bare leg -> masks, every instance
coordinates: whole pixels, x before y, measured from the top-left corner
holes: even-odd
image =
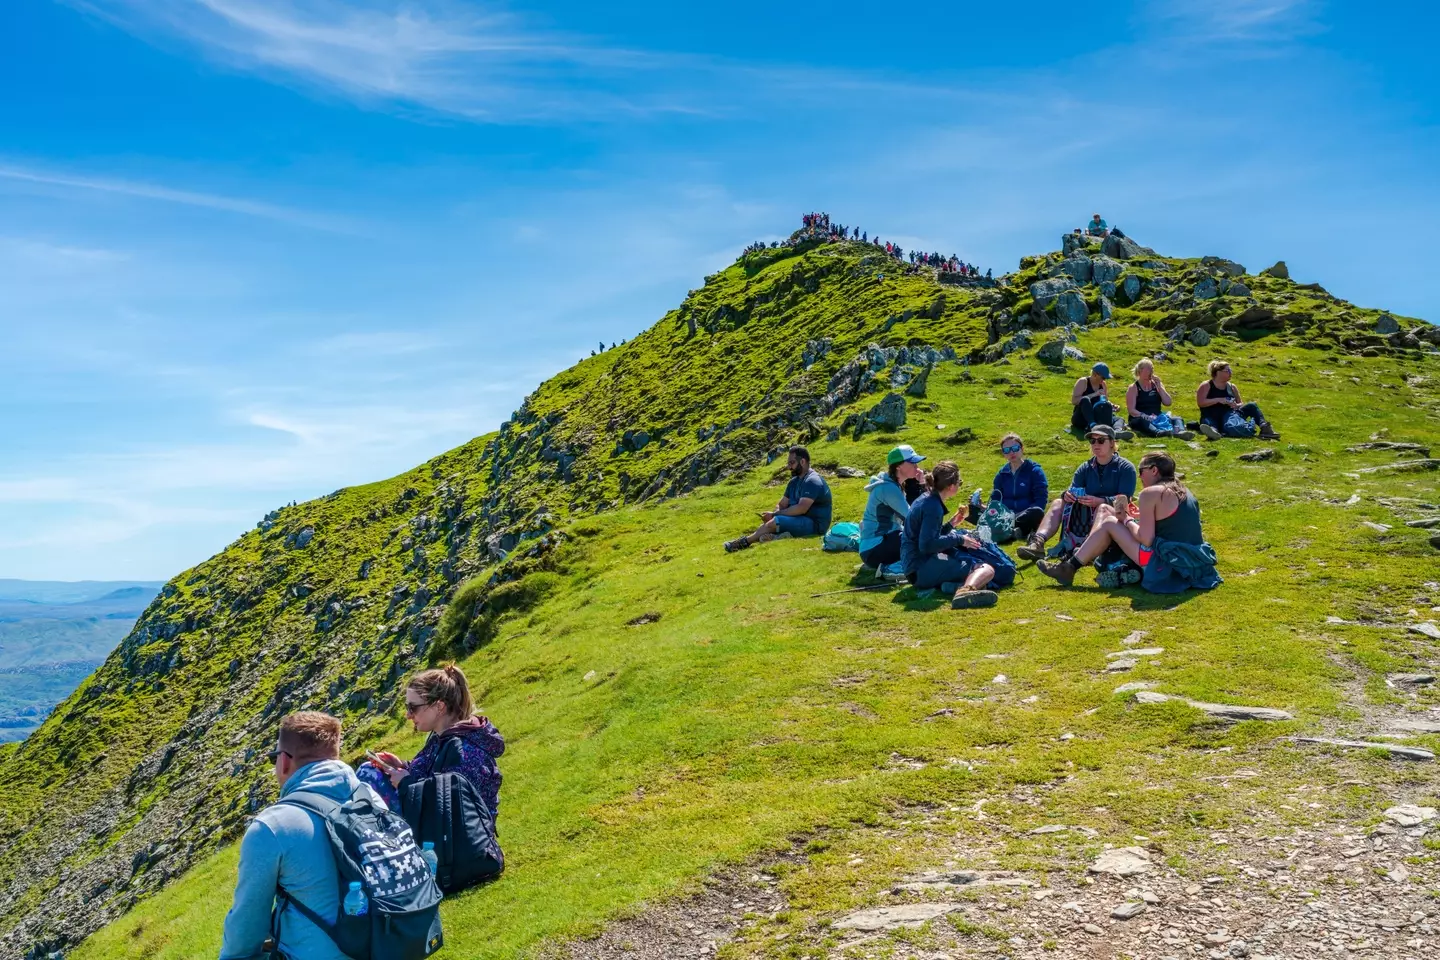
[[[1033,535],[1042,542],[1046,542],[1055,535],[1059,528],[1064,504],[1062,500],[1058,498],[1053,501]]]
[[[1101,555],[1110,544],[1115,543],[1132,561],[1139,562],[1140,544],[1134,532],[1129,525],[1113,516],[1096,527],[1075,552],[1074,560],[1077,565],[1082,566],[1089,564]]]
[[[984,588],[995,576],[995,569],[990,564],[979,564],[972,571],[966,579],[962,589],[969,590],[976,590]]]
[[[779,528],[773,519],[766,521],[760,525],[755,532],[745,538],[752,543],[759,542],[773,538]]]

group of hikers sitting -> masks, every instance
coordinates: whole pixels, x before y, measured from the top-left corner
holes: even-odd
[[[278,801],[259,812],[243,834],[234,903],[225,920],[220,960],[344,960],[355,957],[424,957],[442,943],[437,909],[442,896],[498,876],[504,865],[495,827],[501,778],[497,762],[505,748],[504,738],[489,720],[476,714],[466,677],[458,667],[449,665],[416,674],[404,688],[405,712],[417,731],[430,734],[420,752],[408,762],[390,752],[366,753],[370,759],[353,768],[341,760],[342,728],[340,719],[315,711],[296,712],[281,719],[276,746],[269,754],[280,793]]]
[[[1118,442],[1136,436],[1194,438],[1184,421],[1165,410],[1173,401],[1147,357],[1133,367],[1134,380],[1126,392],[1127,421],[1116,416],[1108,397],[1109,366],[1099,362],[1072,389],[1072,427],[1086,438],[1092,455],[1074,471],[1069,488],[1053,499],[1044,469],[1026,455],[1023,439],[1012,431],[1001,439],[999,451],[1004,461],[992,481],[988,502],[980,489],[951,512],[962,484],[959,468],[943,460],[926,473],[925,457],[906,444],[888,452],[886,469],[866,483],[867,499],[862,519],[852,535],[831,527],[832,495],[825,478],[813,468],[806,447],[791,446],[786,459],[791,478],[775,508],[761,513],[761,524],[753,532],[725,543],[727,553],[777,538],[827,534],[827,545],[852,540],[864,566],[885,580],[906,581],[923,594],[941,591],[957,609],[992,606],[999,600],[995,590],[1012,584],[1017,566],[998,545],[1019,538],[1016,555],[1062,585],[1070,586],[1080,569],[1093,565],[1101,588],[1135,584],[1158,594],[1219,586],[1214,549],[1204,540],[1198,501],[1177,476],[1175,459],[1166,451],[1148,450],[1136,465],[1119,454]],[[1228,362],[1218,359],[1208,364],[1208,377],[1196,390],[1200,430],[1207,438],[1279,436],[1256,404],[1242,402]]]
[[[1196,436],[1181,417],[1166,410],[1174,400],[1155,372],[1153,360],[1143,357],[1132,369],[1134,380],[1125,392],[1125,418],[1117,412],[1108,392],[1109,366],[1103,362],[1095,362],[1089,374],[1076,380],[1071,393],[1071,427],[1081,434],[1096,425],[1110,426],[1119,440],[1131,440],[1137,434],[1149,437],[1171,436],[1188,441]],[[1233,372],[1228,361],[1215,360],[1208,363],[1208,378],[1197,387],[1196,400],[1200,415],[1196,428],[1209,439],[1258,436],[1263,439],[1278,440],[1279,435],[1256,404],[1242,402],[1239,392],[1231,381]]]

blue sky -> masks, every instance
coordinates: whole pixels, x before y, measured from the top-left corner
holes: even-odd
[[[1431,261],[1440,214],[1440,80],[1432,5],[1242,0],[1071,3],[894,5],[557,2],[503,6],[456,0],[25,0],[0,5],[0,578],[164,579],[214,553],[280,503],[391,475],[496,426],[538,382],[606,342],[643,330],[748,242],[788,234],[804,210],[820,209],[908,246],[949,251],[1001,273],[1098,209],[1142,242],[1174,255],[1226,254],[1256,269],[1283,257],[1296,275],[1360,303],[1440,320]]]

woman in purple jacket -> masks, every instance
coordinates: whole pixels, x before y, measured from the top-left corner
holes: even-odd
[[[399,788],[407,782],[426,778],[441,772],[456,772],[469,779],[498,820],[498,795],[502,778],[496,761],[506,748],[502,735],[486,717],[476,715],[466,677],[457,666],[450,664],[442,668],[423,671],[410,680],[405,690],[406,713],[416,730],[431,733],[413,760],[406,762],[388,751],[375,754],[380,763],[365,761],[355,770],[359,779],[376,789],[392,810],[400,810]],[[446,766],[444,771],[435,768],[437,758],[450,739],[458,740],[459,763]]]

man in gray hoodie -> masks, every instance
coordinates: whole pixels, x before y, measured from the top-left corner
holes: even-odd
[[[225,920],[220,960],[240,960],[262,956],[264,942],[271,937],[271,914],[277,894],[281,888],[322,917],[339,917],[338,876],[325,825],[318,816],[290,804],[274,804],[261,811],[251,822],[242,840],[234,903]],[[288,715],[281,722],[276,749],[270,752],[281,798],[298,791],[314,792],[344,803],[357,790],[370,791],[339,758],[341,746],[341,722],[323,713],[306,711]],[[290,960],[347,960],[327,933],[288,904],[279,915],[278,951]]]

